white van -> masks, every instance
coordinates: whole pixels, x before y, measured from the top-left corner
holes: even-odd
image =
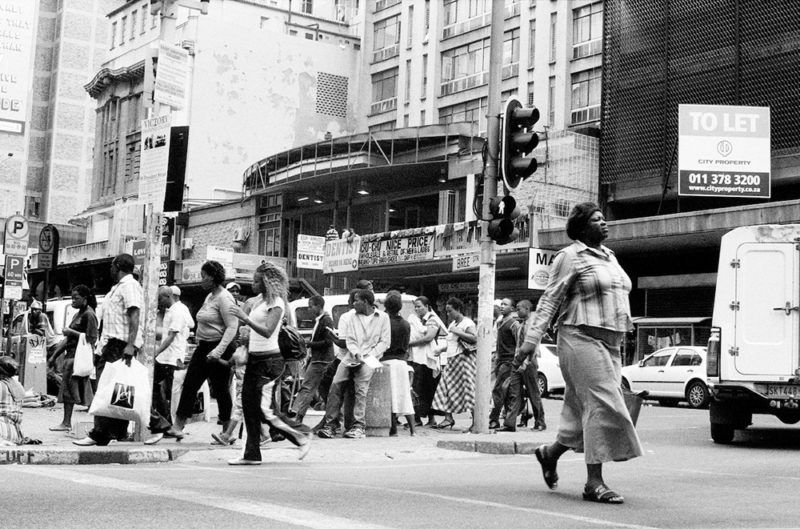
[[[710,405],[710,422],[712,439],[717,443],[726,444],[733,441],[735,430],[747,428],[752,422],[752,414],[772,414],[788,425],[800,422],[800,225],[760,225],[737,228],[722,237],[711,333],[707,353],[707,375],[712,398]]]
[[[290,309],[295,316],[298,330],[305,339],[310,338],[314,325],[314,317],[308,307],[308,298],[302,298],[290,302]],[[333,328],[337,328],[340,316],[349,310],[348,302],[349,294],[341,294],[339,295],[333,295],[323,296],[325,303],[324,310],[331,315],[334,324]],[[402,307],[400,314],[405,320],[413,311],[413,302],[417,297],[402,293]],[[375,299],[378,310],[384,310],[383,303],[387,294],[385,293],[375,293]]]

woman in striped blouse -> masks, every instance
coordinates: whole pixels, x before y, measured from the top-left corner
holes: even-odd
[[[551,267],[549,283],[538,305],[534,322],[529,328],[522,348],[536,348],[552,319],[556,315],[558,356],[566,387],[558,434],[554,443],[537,448],[535,454],[541,465],[545,482],[551,490],[556,488],[558,479],[556,468],[558,458],[569,449],[584,453],[588,476],[583,495],[584,500],[615,504],[623,503],[623,497],[605,486],[602,474],[602,464],[611,461],[623,461],[642,455],[641,445],[625,404],[621,388],[621,368],[620,345],[631,324],[628,297],[632,283],[617,261],[613,252],[602,244],[609,234],[603,214],[595,204],[587,202],[575,205],[567,221],[567,235],[576,242],[558,252]]]

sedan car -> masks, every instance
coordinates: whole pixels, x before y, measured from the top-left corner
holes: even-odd
[[[674,346],[658,350],[646,357],[639,364],[622,367],[622,385],[635,392],[645,390],[649,392],[651,398],[658,400],[663,406],[686,400],[691,408],[703,408],[708,404],[709,392],[706,383],[706,348],[694,346]]]
[[[552,344],[540,344],[538,354],[538,380],[540,395],[544,397],[554,393],[564,392],[565,382],[561,371],[558,357],[556,351],[556,345]]]

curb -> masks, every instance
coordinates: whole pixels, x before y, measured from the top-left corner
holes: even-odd
[[[166,463],[177,459],[188,452],[188,448],[135,448],[127,449],[98,447],[79,449],[35,448],[19,448],[0,450],[0,465],[9,464],[62,465],[133,464],[144,463]]]
[[[436,446],[441,449],[483,453],[498,455],[532,455],[535,449],[543,443],[539,442],[491,441],[469,440],[439,440]]]

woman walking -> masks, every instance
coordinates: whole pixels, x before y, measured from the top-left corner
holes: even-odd
[[[439,318],[430,308],[430,303],[427,297],[421,296],[414,300],[414,313],[410,314],[408,318],[411,332],[410,339],[410,364],[414,371],[413,389],[418,398],[418,403],[415,410],[417,425],[422,425],[422,417],[428,417],[427,426],[436,427],[434,415],[431,405],[436,391],[440,372],[439,359],[435,356],[436,338],[440,332],[446,332],[446,328]]]
[[[77,285],[71,291],[72,307],[78,310],[68,327],[63,328],[64,340],[50,359],[51,364],[64,352],[65,357],[59,399],[64,404],[62,423],[48,429],[52,431],[71,431],[71,420],[75,404],[90,406],[93,396],[89,376],[78,377],[73,375],[75,355],[80,335],[84,333],[86,341],[94,347],[98,337],[98,322],[95,312],[97,302],[95,297],[86,285]]]
[[[208,294],[196,317],[197,326],[196,333],[198,344],[188,365],[172,431],[168,432],[168,436],[173,436],[179,439],[184,436],[183,429],[188,418],[192,416],[196,395],[206,378],[217,400],[219,415],[224,431],[231,417],[232,403],[229,386],[230,366],[228,362],[235,349],[233,341],[238,329],[237,319],[231,312],[231,307],[236,307],[236,303],[231,293],[222,286],[225,280],[225,271],[223,266],[215,261],[206,261],[201,268],[201,286]]]
[[[587,202],[575,205],[567,221],[567,235],[576,242],[557,254],[551,267],[550,280],[537,308],[535,320],[529,329],[524,346],[536,349],[553,316],[557,315],[558,338],[557,343],[558,356],[566,386],[558,433],[555,443],[537,448],[535,454],[541,466],[545,483],[551,489],[557,488],[558,476],[556,469],[558,458],[569,449],[585,453],[587,480],[583,494],[583,500],[621,505],[624,497],[605,486],[601,466],[608,461],[623,461],[642,455],[642,448],[625,404],[621,388],[620,343],[631,326],[628,295],[631,289],[631,281],[617,261],[612,251],[600,243],[609,235],[603,214],[595,204]]]
[[[300,450],[299,459],[303,459],[310,449],[310,437],[286,423],[274,410],[275,383],[279,380],[286,366],[278,344],[279,332],[286,313],[286,302],[288,286],[288,279],[284,271],[271,263],[263,263],[254,273],[253,292],[260,295],[249,315],[236,305],[230,307],[229,312],[250,328],[248,359],[242,390],[242,405],[247,437],[242,457],[227,461],[231,465],[259,465],[261,461],[261,424],[265,421],[273,428],[277,430]]]
[[[464,315],[464,303],[459,298],[451,297],[446,301],[446,312],[451,322],[448,328],[445,353],[440,356],[444,356],[441,376],[433,399],[432,408],[441,412],[445,415],[445,419],[435,427],[439,429],[450,428],[455,424],[453,414],[472,411],[474,407],[475,395],[477,329],[475,323]]]

